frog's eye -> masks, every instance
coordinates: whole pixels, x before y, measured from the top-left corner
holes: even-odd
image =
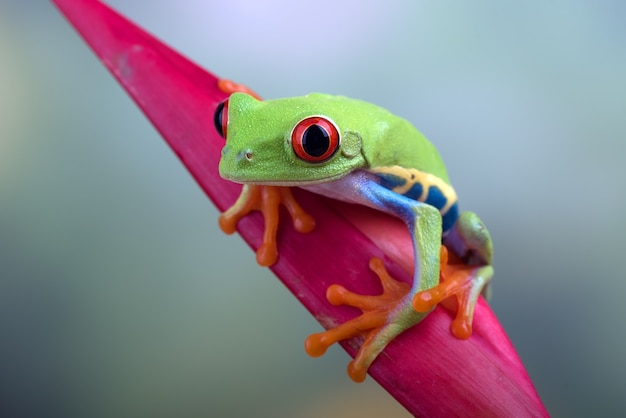
[[[227,133],[228,115],[228,99],[219,104],[216,108],[214,115],[214,124],[215,128],[218,133],[222,138],[226,138]]]
[[[301,159],[308,162],[322,162],[328,159],[339,149],[340,141],[340,136],[337,127],[329,120],[323,117],[317,116],[306,118],[297,123],[291,134],[291,140],[293,149],[296,155]]]

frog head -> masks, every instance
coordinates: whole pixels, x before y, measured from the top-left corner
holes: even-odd
[[[235,182],[270,185],[297,186],[316,184],[339,179],[354,170],[368,165],[362,153],[363,137],[367,130],[367,115],[354,108],[366,103],[338,96],[315,94],[300,97],[262,101],[244,93],[234,93],[216,108],[214,120],[216,129],[226,141],[219,165],[219,172],[222,177]]]

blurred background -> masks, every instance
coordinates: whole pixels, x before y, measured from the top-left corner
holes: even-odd
[[[344,374],[348,356],[337,347],[320,359],[310,359],[303,350],[303,338],[321,328],[268,270],[255,265],[254,255],[238,236],[226,237],[217,228],[217,212],[145,118],[53,6],[45,1],[1,0],[0,15],[0,407],[13,409],[14,416],[111,417],[205,416],[348,417],[406,416],[406,412],[371,380],[356,386]],[[347,95],[377,103],[412,121],[441,151],[465,209],[477,211],[490,228],[496,244],[496,273],[492,306],[517,349],[546,406],[553,416],[614,416],[626,410],[626,302],[626,284],[620,259],[624,248],[626,121],[626,2],[565,0],[515,2],[337,1],[296,2],[276,1],[108,0],[109,4],[215,74],[245,83],[268,99],[317,91]]]

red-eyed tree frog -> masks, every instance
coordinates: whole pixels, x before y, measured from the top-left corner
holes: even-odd
[[[381,279],[385,293],[380,296],[357,295],[342,287],[332,286],[327,295],[332,304],[346,304],[359,307],[363,315],[337,327],[308,337],[304,345],[309,355],[320,356],[335,342],[358,335],[365,329],[371,330],[348,368],[349,376],[356,381],[363,381],[370,365],[393,338],[422,320],[441,301],[452,296],[458,297],[458,311],[450,329],[457,338],[468,338],[471,334],[473,311],[479,295],[486,290],[493,274],[492,261],[493,248],[489,232],[476,214],[469,212],[459,214],[456,194],[449,181],[446,169],[436,148],[407,121],[375,105],[345,97],[317,94],[300,97],[261,101],[252,94],[235,92],[217,108],[214,117],[216,129],[226,140],[219,166],[220,175],[225,179],[244,184],[240,198],[220,219],[221,228],[230,234],[235,230],[237,221],[252,210],[263,210],[266,223],[264,243],[256,254],[261,265],[272,265],[277,258],[275,238],[279,202],[265,207],[262,202],[275,200],[283,203],[294,218],[296,228],[303,232],[311,230],[315,223],[294,200],[288,188],[296,186],[324,196],[370,207],[398,217],[405,223],[412,238],[415,260],[413,286],[398,282],[388,275],[381,260],[373,259],[370,266]],[[461,267],[453,268],[448,264],[448,254],[462,261]],[[277,198],[266,198],[272,192]]]

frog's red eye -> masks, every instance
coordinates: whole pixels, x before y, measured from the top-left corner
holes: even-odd
[[[215,128],[218,133],[222,138],[226,138],[227,133],[228,115],[228,99],[219,104],[216,108],[214,115],[214,124]]]
[[[340,141],[340,136],[337,127],[329,120],[323,117],[315,116],[306,118],[297,123],[291,134],[292,147],[296,155],[301,159],[308,162],[322,162],[328,159],[339,149]]]

